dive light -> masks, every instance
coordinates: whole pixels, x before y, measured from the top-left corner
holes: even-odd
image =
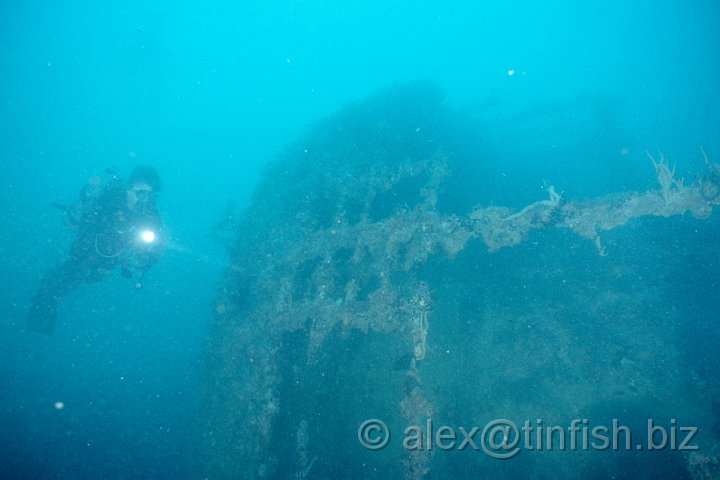
[[[154,231],[149,229],[145,229],[140,232],[140,238],[144,243],[149,244],[153,243],[156,239],[156,235]]]

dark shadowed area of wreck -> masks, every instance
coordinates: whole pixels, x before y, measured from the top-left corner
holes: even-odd
[[[676,181],[664,158],[653,159],[659,189],[568,201],[548,185],[530,205],[514,208],[489,206],[518,204],[510,185],[497,185],[498,165],[484,147],[479,123],[444,105],[442,95],[431,84],[415,83],[385,90],[318,123],[269,166],[239,226],[213,320],[197,470],[205,478],[461,478],[468,475],[501,478],[702,478],[718,466],[713,450],[720,436],[717,414],[718,370],[697,359],[709,351],[706,343],[692,341],[717,308],[718,250],[717,243],[718,166],[708,163],[708,171],[690,186]],[[693,441],[703,452],[666,448],[655,452],[635,447],[647,444],[649,419],[670,432],[671,427],[700,426]],[[596,440],[590,429],[607,425],[611,442],[614,422],[631,433],[631,448],[625,449],[626,431],[621,429],[619,444],[594,448],[582,439]],[[428,444],[413,445],[413,432],[427,434],[430,420],[435,429],[449,425],[457,440]],[[493,447],[518,437],[517,452],[505,462],[494,457],[512,450]],[[384,421],[390,436],[379,423],[359,436],[359,427],[372,418]],[[498,418],[514,422],[518,431],[497,422],[498,430],[482,430]],[[714,282],[692,282],[691,269],[699,269]],[[465,433],[478,426],[469,443],[458,449]],[[577,426],[575,448],[570,448],[571,424]]]

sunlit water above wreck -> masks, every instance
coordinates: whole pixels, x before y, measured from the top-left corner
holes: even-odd
[[[2,310],[0,353],[0,476],[6,478],[456,478],[469,475],[502,478],[718,478],[718,281],[720,241],[713,165],[720,161],[718,37],[720,14],[713,2],[612,2],[594,6],[558,1],[541,3],[329,2],[289,1],[214,4],[130,2],[118,8],[78,1],[44,5],[2,5],[0,98]],[[99,284],[85,285],[62,300],[56,334],[47,338],[24,331],[28,302],[45,271],[63,259],[73,238],[52,202],[70,203],[90,177],[112,166],[125,176],[137,162],[158,167],[164,187],[159,200],[168,247],[139,290],[116,272]],[[471,428],[501,418],[568,427],[574,418],[605,426],[618,419],[646,442],[648,418],[665,427],[699,427],[698,450],[524,452],[503,462],[473,447],[414,451],[402,448],[403,429],[431,418],[436,427]],[[394,433],[383,450],[363,448],[357,426],[377,417]]]

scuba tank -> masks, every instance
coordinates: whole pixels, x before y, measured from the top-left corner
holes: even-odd
[[[90,211],[93,204],[98,198],[107,185],[120,179],[115,169],[111,168],[106,168],[102,174],[91,176],[81,190],[78,197],[77,201],[69,205],[56,202],[52,202],[52,206],[64,212],[64,222],[67,227],[72,230],[77,230],[80,223],[85,214]]]

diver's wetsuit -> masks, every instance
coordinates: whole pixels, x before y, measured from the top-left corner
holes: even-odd
[[[37,293],[33,298],[27,322],[28,330],[49,334],[54,331],[58,299],[82,283],[98,282],[119,263],[127,270],[131,267],[138,271],[143,272],[156,262],[161,252],[161,247],[158,234],[161,226],[159,214],[153,201],[138,206],[137,211],[128,209],[125,184],[118,179],[114,179],[100,194],[83,215],[78,224],[78,234],[72,245],[68,260],[49,271],[44,277]],[[149,244],[142,242],[138,236],[143,229],[149,229],[156,233],[156,240]]]

